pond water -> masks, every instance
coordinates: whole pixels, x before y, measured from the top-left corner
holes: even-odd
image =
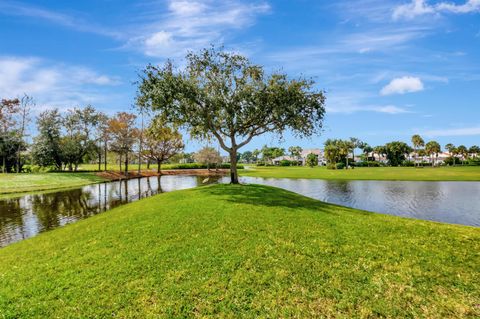
[[[298,179],[279,179],[242,177],[240,182],[262,184],[284,188],[313,198],[332,203],[376,212],[420,219],[476,226],[480,226],[480,182],[410,182],[388,181],[333,181]],[[226,177],[210,177],[206,182],[205,177],[195,176],[161,176],[111,182],[86,186],[76,189],[45,193],[24,195],[20,197],[0,199],[0,247],[34,236],[39,233],[50,230],[105,211],[114,207],[163,192],[190,188],[211,183],[225,183],[229,181]]]

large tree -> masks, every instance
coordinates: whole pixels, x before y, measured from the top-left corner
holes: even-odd
[[[89,105],[83,108],[75,108],[68,111],[63,120],[64,126],[67,134],[62,139],[62,151],[64,158],[64,164],[68,165],[69,170],[77,169],[79,164],[82,163],[83,159],[88,153],[99,152],[94,137],[95,132],[99,126],[102,116],[97,112],[93,106]]]
[[[237,159],[237,151],[247,144],[255,137],[268,132],[281,134],[289,128],[296,136],[308,136],[321,131],[325,111],[325,92],[314,90],[314,80],[300,78],[291,80],[286,74],[276,73],[267,75],[261,66],[253,64],[245,57],[238,54],[218,50],[212,47],[196,53],[187,54],[185,70],[176,70],[171,62],[167,62],[162,68],[150,65],[144,70],[139,87],[138,104],[147,105],[158,112],[168,121],[187,128],[193,137],[202,138],[216,138],[221,146],[230,156],[231,167],[230,171],[231,183],[238,184]]]
[[[41,166],[47,166],[54,165],[56,169],[62,169],[61,137],[62,119],[58,109],[53,109],[42,112],[37,119],[37,129],[39,133],[35,140],[32,150],[32,156],[35,163]]]
[[[387,143],[385,146],[386,155],[390,165],[393,166],[397,166],[401,165],[404,160],[406,159],[406,155],[410,153],[413,150],[406,143],[398,141],[394,141],[394,142]]]
[[[11,147],[12,141],[16,136],[15,127],[17,123],[16,116],[20,110],[20,99],[2,99],[0,102],[0,139],[2,144],[0,146],[0,153],[2,158],[2,162],[0,164],[2,167],[2,172],[4,173],[10,171],[7,168],[7,159],[10,159],[12,154],[16,151]]]
[[[161,174],[161,164],[169,160],[173,156],[180,153],[184,149],[184,144],[182,140],[182,136],[178,130],[165,124],[160,118],[155,118],[145,132],[143,139],[144,146],[141,153],[150,160],[157,163],[157,170],[158,174]]]

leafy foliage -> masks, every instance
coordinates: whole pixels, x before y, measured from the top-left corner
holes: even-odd
[[[255,137],[268,132],[281,134],[288,128],[297,136],[309,136],[320,131],[323,122],[325,97],[323,92],[314,90],[314,80],[298,79],[290,80],[286,74],[276,73],[267,75],[261,66],[252,64],[247,58],[238,54],[218,50],[213,47],[187,56],[187,65],[185,70],[176,70],[170,60],[163,67],[147,66],[140,83],[138,101],[139,105],[146,105],[159,112],[161,116],[169,122],[188,128],[192,136],[203,138],[216,138],[223,149],[229,153],[232,165],[231,174],[232,183],[238,183],[238,175],[236,171],[237,151],[248,143]]]

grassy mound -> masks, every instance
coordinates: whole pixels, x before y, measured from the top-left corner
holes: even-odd
[[[456,318],[480,316],[480,228],[440,224],[369,213],[327,204],[279,189],[263,186],[216,185],[164,194],[130,204],[7,247],[0,250],[0,317],[10,318],[131,317],[251,317],[402,317]]]

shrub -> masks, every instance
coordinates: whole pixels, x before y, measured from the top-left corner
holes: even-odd
[[[345,169],[346,166],[345,163],[338,163],[335,165],[336,169],[340,170]]]
[[[357,167],[379,167],[383,164],[382,163],[375,161],[364,161],[360,162],[356,162],[355,165]]]
[[[318,165],[318,156],[315,154],[311,153],[307,155],[306,161],[306,165],[310,167],[313,167]]]
[[[167,166],[166,168],[171,169],[206,169],[207,165],[206,164],[194,163],[183,163],[181,164],[172,164]],[[218,165],[217,164],[217,168],[222,169],[229,169],[231,164],[227,163],[223,163]],[[244,167],[243,165],[239,164],[237,166],[238,169],[243,169]],[[211,165],[210,169],[215,169],[215,165]]]
[[[444,164],[446,165],[453,166],[455,164],[457,165],[461,163],[459,159],[455,157],[448,157],[444,160]]]
[[[336,168],[336,164],[332,163],[328,163],[326,167],[327,167],[327,169],[331,170],[335,170]]]
[[[467,165],[470,166],[480,166],[480,159],[470,159],[467,161]]]
[[[257,167],[261,167],[265,166],[265,163],[261,162],[256,164]]]
[[[279,162],[280,166],[292,166],[292,162],[288,160],[283,160]]]
[[[402,166],[407,167],[414,167],[415,165],[416,164],[412,161],[406,160],[402,162]]]

